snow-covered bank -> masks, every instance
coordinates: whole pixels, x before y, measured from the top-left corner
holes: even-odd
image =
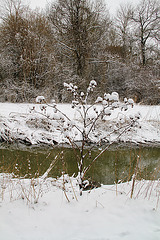
[[[31,204],[29,201],[27,206],[26,204],[26,200],[21,198],[21,195],[18,191],[18,184],[13,184],[12,189],[6,188],[7,198],[4,194],[4,201],[0,203],[0,231],[1,239],[6,240],[36,240],[118,240],[122,239],[133,240],[160,240],[160,213],[159,208],[156,209],[158,203],[157,200],[160,194],[160,186],[159,182],[152,183],[147,181],[137,182],[135,186],[134,196],[131,200],[130,195],[132,186],[132,182],[118,185],[116,190],[116,186],[103,186],[100,188],[84,192],[80,197],[73,179],[71,179],[73,185],[66,184],[66,193],[70,202],[68,202],[61,188],[56,186],[52,181],[46,185],[42,191],[42,196],[37,204]],[[15,196],[19,199],[14,202],[14,196]],[[13,195],[10,202],[11,193]],[[75,194],[77,198],[76,201]]]
[[[50,121],[46,118],[36,113],[37,114],[30,113],[30,109],[34,106],[37,111],[39,111],[39,104],[22,104],[4,103],[0,103],[0,134],[3,139],[7,141],[23,140],[25,144],[25,142],[31,144],[37,144],[44,143],[46,144],[61,143],[66,141],[64,134],[59,127],[56,120]],[[135,105],[134,108],[130,108],[124,115],[129,116],[136,114],[134,113],[140,112],[141,116],[139,122],[139,126],[135,127],[130,131],[123,134],[120,139],[125,142],[129,141],[130,142],[142,143],[151,142],[160,144],[160,106],[147,106]],[[110,135],[109,128],[110,124],[114,125],[117,117],[121,114],[118,109],[115,109],[111,116],[104,122],[99,123],[99,129],[102,139],[105,135],[108,142],[113,140],[116,136],[111,137]],[[58,108],[68,116],[74,121],[79,121],[79,117],[75,110],[71,108],[70,104],[58,104]],[[93,141],[99,140],[99,136],[93,137]],[[75,140],[80,140],[80,136],[76,134]],[[52,109],[48,110],[51,114]]]

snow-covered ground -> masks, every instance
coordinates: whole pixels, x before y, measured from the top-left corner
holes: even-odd
[[[76,179],[66,176],[62,177],[58,180],[50,179],[36,179],[32,180],[26,179],[13,179],[12,176],[1,173],[0,178],[0,239],[5,240],[104,240],[119,240],[123,239],[130,240],[160,240],[160,181],[136,181],[132,199],[130,198],[133,181],[110,186],[104,185],[91,191],[85,191],[80,197]],[[55,123],[48,130],[47,123],[38,115],[30,114],[30,109],[36,105],[30,104],[22,104],[0,103],[0,131],[11,140],[14,139],[28,139],[32,144],[36,144],[44,142],[49,144],[53,139],[59,143],[64,141],[64,134]],[[129,116],[137,112],[141,113],[140,125],[136,127],[131,131],[122,136],[123,141],[160,143],[160,106],[141,106],[137,105],[126,113]],[[57,107],[70,117],[74,121],[78,121],[79,116],[74,111],[68,104],[62,104]],[[108,124],[114,124],[115,119],[118,114],[117,109],[111,116],[110,122],[100,123],[99,127],[101,134],[108,135]],[[37,103],[36,107],[38,110],[39,106]],[[77,141],[79,136],[76,135]]]
[[[60,143],[66,141],[64,134],[62,130],[58,124],[56,120],[50,121],[45,117],[39,114],[34,113],[30,113],[30,109],[34,106],[36,110],[40,112],[40,104],[22,104],[4,103],[0,103],[0,130],[1,136],[6,135],[9,141],[11,140],[20,139],[28,141],[32,144],[46,143],[49,144],[53,143],[53,141]],[[139,112],[141,115],[139,122],[139,126],[135,127],[131,131],[127,132],[121,136],[121,140],[125,142],[129,141],[132,142],[138,142],[145,143],[147,142],[160,143],[160,106],[146,106],[136,105],[132,108],[128,108],[130,109],[126,112],[122,113],[117,109],[115,109],[110,117],[104,122],[99,122],[99,130],[100,136],[96,139],[92,136],[93,141],[99,140],[98,138],[103,138],[106,136],[108,140],[113,140],[117,137],[113,134],[111,137],[109,126],[115,124],[118,117],[122,115],[124,120],[124,113],[127,117]],[[79,115],[71,108],[70,104],[58,104],[57,108],[67,115],[71,120],[79,122]],[[47,108],[48,114],[52,115],[53,109]],[[75,134],[75,140],[80,140],[79,134]],[[57,115],[57,119],[61,117],[60,115]],[[90,114],[93,115],[92,111]],[[80,122],[77,124],[81,124]]]
[[[65,181],[60,180],[49,179],[43,180],[39,178],[39,184],[36,184],[33,189],[31,180],[24,180],[12,179],[2,174],[0,180],[4,187],[1,191],[1,196],[3,196],[3,201],[0,202],[0,229],[1,239],[6,240],[10,240],[14,239],[19,240],[68,240],[118,240],[122,239],[135,240],[156,240],[160,239],[160,212],[158,208],[160,192],[160,182],[140,181],[135,184],[132,200],[131,197],[132,182],[125,183],[112,186],[102,186],[91,191],[85,191],[80,197],[76,179],[64,176]],[[63,190],[65,185],[65,195]],[[38,201],[38,203],[33,203]]]
[[[42,197],[40,197],[38,203],[34,204],[22,198],[17,189],[17,182],[12,190],[6,189],[8,198],[4,195],[4,200],[0,202],[0,235],[2,240],[60,240],[119,240],[123,239],[132,240],[160,240],[160,210],[158,207],[158,198],[160,194],[160,183],[158,182],[151,183],[144,181],[140,182],[136,182],[133,198],[130,198],[132,182],[118,185],[116,190],[116,186],[103,186],[100,188],[84,192],[82,196],[79,195],[73,180],[72,178],[72,187],[66,187],[67,198],[65,196],[60,187],[55,186],[52,182],[42,190]],[[17,196],[18,200],[14,200],[14,196]],[[23,184],[21,185],[25,188]]]

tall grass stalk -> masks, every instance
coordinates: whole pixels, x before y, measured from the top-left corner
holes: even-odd
[[[138,156],[137,155],[137,160],[135,169],[134,174],[132,180],[132,184],[131,195],[131,199],[132,199],[135,185],[135,183],[138,171],[138,166],[140,157]]]

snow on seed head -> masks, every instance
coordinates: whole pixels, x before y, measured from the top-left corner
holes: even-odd
[[[127,103],[128,101],[126,97],[124,99],[124,103]]]
[[[119,101],[119,97],[118,93],[114,92],[112,92],[110,99],[112,101]]]
[[[96,102],[97,103],[102,102],[103,101],[102,97],[97,97]]]
[[[36,103],[43,103],[45,101],[45,97],[43,96],[37,96],[36,99]]]
[[[80,94],[82,98],[84,96],[84,92],[82,92]]]
[[[104,97],[104,99],[108,101],[109,99],[110,101],[110,94],[106,94],[105,92]]]
[[[69,84],[68,84],[64,82],[64,87],[69,87]]]
[[[107,105],[109,103],[105,100],[103,100],[102,103],[103,105]]]
[[[95,80],[91,80],[90,83],[90,85],[95,86],[93,87],[97,86],[97,82]]]
[[[129,98],[131,99],[128,99],[128,103],[131,105],[135,104],[134,103],[133,99]]]
[[[112,95],[115,95],[119,97],[119,94],[116,92],[112,92]]]

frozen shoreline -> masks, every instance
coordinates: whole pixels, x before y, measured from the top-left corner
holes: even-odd
[[[39,114],[30,113],[30,109],[34,106],[38,112],[39,110],[40,104],[22,104],[4,103],[0,103],[0,139],[5,141],[12,142],[19,141],[25,144],[32,145],[39,145],[43,144],[50,145],[65,143],[67,143],[63,133],[59,128],[55,121],[48,123],[44,117]],[[151,144],[160,145],[160,106],[151,106],[135,105],[134,108],[129,109],[125,114],[128,116],[140,111],[141,117],[139,121],[140,127],[135,127],[132,131],[124,133],[119,140],[125,143],[129,142],[134,144]],[[108,128],[108,124],[114,124],[114,122],[119,113],[116,109],[105,123],[99,123],[99,131],[101,132],[101,136],[108,136],[106,141],[112,141],[117,138],[114,136],[111,137]],[[79,121],[77,114],[71,107],[70,104],[58,104],[58,108],[62,111],[74,121]],[[78,133],[74,141],[79,141],[80,139]],[[92,139],[95,144],[99,139],[94,137]],[[49,111],[53,111],[50,108]]]

